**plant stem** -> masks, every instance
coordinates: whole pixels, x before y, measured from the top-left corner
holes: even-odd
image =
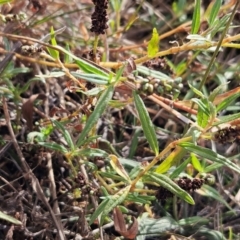
[[[99,35],[97,35],[95,34],[94,44],[93,49],[94,57],[95,59],[94,59],[96,63],[96,60],[97,48],[99,39]]]

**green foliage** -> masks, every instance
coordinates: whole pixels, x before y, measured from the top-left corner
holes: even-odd
[[[61,209],[61,214],[54,212],[58,216],[59,224],[64,220],[63,229],[69,224],[63,219],[65,206],[70,209],[76,204],[69,218],[69,222],[78,217],[74,216],[79,205],[83,211],[84,227],[92,232],[97,232],[93,228],[96,224],[101,226],[113,221],[114,209],[118,207],[123,211],[127,226],[131,220],[129,214],[137,216],[137,227],[138,235],[132,238],[143,240],[150,235],[159,238],[168,236],[172,233],[195,238],[225,239],[226,232],[221,233],[212,227],[211,220],[215,215],[201,217],[203,206],[193,206],[197,198],[211,207],[218,203],[223,225],[235,214],[235,205],[219,193],[218,186],[227,193],[227,187],[240,172],[240,168],[236,160],[239,156],[233,146],[239,146],[239,136],[230,136],[222,146],[228,132],[224,130],[219,143],[216,134],[223,129],[231,129],[231,133],[239,131],[239,68],[234,51],[226,55],[226,48],[240,48],[238,34],[235,30],[236,26],[231,25],[231,31],[228,31],[236,9],[220,0],[212,1],[206,9],[201,0],[196,0],[188,6],[188,1],[180,0],[172,2],[172,11],[161,19],[150,2],[143,1],[136,6],[133,14],[127,10],[122,11],[122,1],[112,0],[110,2],[114,14],[109,14],[109,23],[112,27],[102,38],[96,39],[93,47],[91,34],[86,33],[87,29],[84,22],[75,27],[75,21],[70,21],[69,16],[80,11],[83,16],[89,11],[88,7],[81,9],[39,17],[42,11],[38,12],[38,19],[26,25],[30,28],[46,24],[54,27],[33,46],[39,46],[41,41],[49,54],[41,51],[24,55],[21,50],[3,66],[1,61],[0,85],[1,109],[7,104],[11,124],[18,146],[24,157],[12,148],[1,148],[0,156],[5,170],[15,168],[17,178],[24,172],[19,160],[24,161],[30,166],[33,174],[46,178],[43,189],[35,189],[35,183],[32,184],[34,193],[44,207],[48,203],[39,193],[49,193],[55,209]],[[37,92],[47,93],[47,100],[40,105],[33,102],[32,110],[34,130],[29,130],[22,122],[22,105]],[[135,44],[125,45],[125,37],[135,26],[144,28],[152,29],[151,40],[140,43],[141,30],[137,35]],[[20,30],[15,37],[3,34],[3,54],[13,53],[12,39],[30,43],[33,39],[24,39]],[[4,121],[6,113],[1,110],[1,144],[16,142],[9,138],[9,126]],[[54,166],[47,165],[48,175],[43,172],[37,175],[39,167],[45,169],[46,154],[51,155]],[[20,221],[2,212],[0,218],[13,224],[21,224]],[[195,180],[199,185],[185,188],[177,181],[186,179],[192,184]],[[55,25],[63,20],[66,27],[54,31]],[[163,196],[157,197],[159,188],[174,197]],[[231,189],[233,196],[237,195],[238,184],[236,180],[236,188]],[[233,229],[229,233],[229,240],[237,236]],[[62,32],[66,29],[73,34],[70,38]],[[83,52],[92,53],[86,58],[81,56]],[[136,213],[132,209],[131,204],[139,208]],[[54,181],[65,186],[54,187]],[[50,224],[59,232],[58,225]],[[59,202],[61,196],[61,208],[56,207]],[[6,182],[19,181],[8,178]],[[140,16],[148,8],[147,15]],[[207,180],[207,176],[213,176],[213,180]],[[152,207],[158,204],[158,212]],[[161,52],[158,46],[161,38]],[[39,162],[34,163],[37,154]],[[56,35],[61,33],[61,37],[56,39]],[[229,209],[228,217],[224,209]],[[127,16],[120,16],[125,11]],[[11,1],[0,1],[3,4]],[[230,149],[233,156],[229,157]],[[215,186],[215,176],[218,169]],[[6,178],[12,174],[6,173]],[[194,212],[197,216],[190,215]]]
[[[222,4],[222,0],[216,0],[213,5],[211,11],[209,18],[209,22],[210,26],[213,24],[216,19],[217,16],[219,11]]]
[[[156,28],[154,28],[152,34],[152,36],[148,44],[148,56],[151,58],[155,57],[156,54],[159,50],[159,38]]]
[[[199,173],[204,172],[204,170],[199,160],[195,154],[191,153],[191,161],[193,166]]]
[[[225,99],[221,102],[218,104],[217,109],[216,107],[217,112],[219,112],[225,109],[231,104],[240,96],[240,92],[237,93],[232,95]]]
[[[225,165],[235,171],[239,173],[240,173],[240,167],[234,163],[232,162],[227,158],[207,148],[202,147],[194,145],[193,143],[187,142],[183,142],[185,143],[180,143],[179,145],[187,150],[196,154],[202,157],[221,164]]]
[[[124,188],[113,196],[109,197],[102,202],[94,213],[91,217],[90,221],[90,225],[99,215],[101,215],[100,220],[100,225],[102,225],[108,213],[113,210],[113,208],[120,204],[124,201],[128,194],[130,189],[129,185],[128,187]]]
[[[200,26],[201,20],[201,0],[195,0],[195,4],[194,8],[193,17],[192,21],[191,34],[197,34]]]
[[[209,107],[209,103],[207,99],[201,99],[203,100],[196,99],[192,99],[193,102],[197,103],[198,107],[197,122],[197,124],[201,127],[205,127],[207,126],[210,115]]]
[[[66,142],[71,151],[74,151],[75,147],[75,146],[72,140],[71,136],[68,131],[60,122],[53,120],[51,120],[54,125],[61,131]]]
[[[38,144],[52,150],[63,153],[64,154],[68,153],[68,150],[63,146],[59,144],[52,142],[53,143],[47,142],[38,142]]]
[[[154,219],[146,217],[148,216],[144,216],[139,219],[139,236],[137,236],[137,240],[144,240],[146,236],[150,236],[148,235],[155,236],[163,236],[168,232],[173,230],[174,229],[179,229],[179,226],[176,220],[175,220],[171,217],[163,217],[159,219]]]
[[[95,84],[104,85],[108,85],[109,81],[109,77],[107,76],[103,76],[95,74],[87,73],[81,73],[75,72],[71,72],[71,74],[75,77],[80,78],[87,81]]]
[[[8,3],[9,3],[13,0],[0,0],[0,5]]]
[[[87,122],[85,127],[79,136],[78,136],[76,144],[77,147],[81,146],[83,144],[84,140],[85,139],[92,128],[97,122],[105,110],[111,98],[112,98],[114,87],[113,85],[112,85],[108,87],[100,97],[94,111],[89,118]]]
[[[67,55],[73,59],[79,67],[81,69],[86,73],[92,73],[98,75],[105,76],[109,76],[109,75],[108,71],[104,71],[103,69],[98,67],[98,66],[91,62],[85,59],[81,58],[78,57],[73,54],[69,51],[60,46],[57,46],[57,50],[58,49],[63,53]]]
[[[185,191],[181,188],[168,177],[166,175],[155,173],[150,173],[145,175],[144,180],[157,183],[161,186],[173,193],[173,194],[177,196],[185,201],[190,204],[194,204],[194,201],[190,195]]]
[[[159,173],[164,173],[168,171],[172,166],[177,165],[180,161],[186,154],[186,153],[185,149],[181,148],[182,147],[177,146],[172,153],[168,155],[156,169],[156,172]]]
[[[158,143],[154,128],[153,124],[143,102],[139,95],[135,92],[134,93],[134,99],[135,103],[139,116],[140,121],[145,135],[149,143],[149,144],[156,155],[158,155],[159,150],[158,149]]]
[[[209,197],[214,199],[218,201],[224,205],[228,208],[229,208],[229,210],[233,211],[233,210],[220,194],[219,194],[217,190],[212,187],[207,185],[203,185],[202,189],[201,190],[201,194]]]
[[[50,31],[51,37],[51,42],[52,46],[57,46],[57,42],[55,38],[55,33],[53,28],[52,26]],[[55,59],[59,59],[59,53],[58,51],[54,49],[48,48],[48,50],[51,56]]]
[[[118,11],[121,9],[121,1],[119,0],[110,0],[112,6],[114,10],[115,11],[113,12]]]

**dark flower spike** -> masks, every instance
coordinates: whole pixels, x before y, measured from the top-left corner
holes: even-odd
[[[105,34],[105,32],[108,27],[107,23],[108,19],[107,15],[108,1],[109,0],[95,0],[91,1],[93,2],[95,6],[95,10],[92,15],[91,17],[92,21],[92,26],[90,30],[91,31],[98,35],[101,34]]]
[[[176,182],[178,185],[178,186],[187,191],[192,192],[190,191],[195,191],[196,189],[200,189],[204,182],[204,179],[195,178],[191,179],[186,177],[183,177],[176,181]]]
[[[238,145],[240,142],[240,127],[238,126],[234,127],[230,126],[219,130],[215,133],[214,134],[214,139],[215,141],[223,144],[236,142]]]
[[[184,190],[188,192],[192,192],[196,190],[201,188],[204,183],[206,182],[204,178],[195,178],[191,179],[186,177],[183,177],[175,181],[175,183]],[[156,199],[160,200],[158,201],[163,201],[167,199],[168,198],[172,198],[173,196],[173,195],[170,191],[166,189],[161,186],[157,189],[155,196],[156,196]]]

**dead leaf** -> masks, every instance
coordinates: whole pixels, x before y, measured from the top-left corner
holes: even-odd
[[[109,155],[110,160],[111,158],[110,163],[111,165],[116,172],[122,177],[129,182],[131,182],[131,180],[124,168],[122,164],[120,162],[118,158],[114,155]]]
[[[50,111],[49,115],[50,117],[54,117],[55,114],[60,113],[65,113],[70,114],[68,110],[54,106],[53,106]]]
[[[22,108],[22,115],[25,120],[26,120],[27,124],[27,126],[31,132],[33,125],[33,113],[34,101],[37,99],[42,100],[46,99],[46,95],[44,94],[34,94],[27,100],[23,103]]]
[[[116,208],[118,207],[114,208],[113,212],[114,226],[116,231],[124,237],[128,239],[135,239],[136,236],[138,232],[138,223],[136,219],[137,218],[132,217],[133,222],[127,230],[126,225],[123,214],[122,213],[119,209],[120,208]]]
[[[127,76],[128,76],[132,74],[132,72],[136,70],[136,65],[133,58],[131,56],[128,60],[127,58],[127,62],[126,60],[127,63],[124,69],[124,74],[122,75]]]
[[[87,41],[88,41],[90,37],[89,36],[88,31],[85,25],[85,22],[80,22],[79,26],[79,30],[82,34],[84,40]]]
[[[125,221],[122,213],[117,206],[116,208],[114,208],[113,212],[114,226],[116,231],[120,233],[121,232],[126,232],[127,230],[125,223]]]

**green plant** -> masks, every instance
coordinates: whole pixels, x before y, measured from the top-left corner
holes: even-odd
[[[221,62],[217,57],[226,48],[238,49],[240,36],[234,30],[234,15],[239,5],[239,0],[224,5],[220,0],[210,3],[203,12],[202,3],[198,0],[192,5],[186,6],[186,1],[178,0],[171,5],[174,15],[169,23],[173,30],[163,32],[160,28],[162,22],[156,21],[151,29],[152,36],[144,43],[115,48],[119,43],[118,35],[133,29],[135,22],[142,24],[156,18],[156,13],[150,3],[144,1],[135,7],[140,15],[145,8],[152,10],[152,16],[138,20],[133,13],[121,28],[121,2],[111,0],[111,6],[116,12],[107,33],[107,14],[111,15],[107,1],[93,1],[95,8],[92,18],[91,31],[95,33],[92,47],[89,41],[72,39],[61,41],[67,27],[54,30],[59,15],[64,17],[64,13],[32,22],[31,26],[36,26],[50,22],[49,32],[40,40],[15,34],[0,33],[6,39],[4,52],[11,51],[9,41],[13,39],[35,43],[23,52],[13,54],[20,62],[32,64],[32,68],[24,66],[16,67],[13,59],[1,73],[0,92],[6,110],[6,102],[14,104],[17,123],[11,121],[17,135],[21,127],[20,118],[20,109],[30,132],[26,132],[29,145],[18,140],[15,146],[16,150],[6,151],[9,158],[3,158],[6,163],[11,159],[30,165],[36,175],[42,182],[42,194],[53,201],[54,214],[58,217],[53,221],[61,236],[65,234],[63,229],[73,226],[78,235],[105,239],[102,227],[115,223],[115,228],[122,237],[133,239],[145,239],[149,236],[166,237],[177,234],[182,237],[214,239],[225,239],[229,234],[229,239],[235,239],[237,232],[222,227],[236,212],[229,200],[221,195],[220,190],[229,193],[228,185],[239,175],[240,169],[238,162],[239,154],[230,157],[221,149],[222,145],[239,144],[239,108],[238,65]],[[211,226],[211,219],[201,211],[208,207],[214,217],[213,202],[221,206],[218,228]],[[113,62],[99,62],[98,53],[102,47],[111,51],[113,60],[117,51],[123,52]],[[92,48],[89,59],[79,55],[75,49],[78,44],[82,46],[86,43]],[[23,84],[15,84],[16,78],[30,74],[33,67],[38,70]],[[170,44],[166,38],[185,32],[185,37]],[[63,212],[75,209],[68,219],[61,217],[59,208]],[[37,165],[31,158],[31,151],[40,153]],[[46,200],[33,188],[33,193],[46,205]],[[50,103],[49,94],[54,99],[60,99],[57,107],[54,101]],[[44,112],[39,106],[39,102],[47,101],[44,106]],[[204,207],[198,206],[202,199],[207,202]],[[42,169],[48,172],[41,180]],[[232,187],[232,199],[237,190]],[[19,148],[23,153],[24,159],[19,154]],[[42,4],[33,7],[42,9]],[[134,49],[141,48],[140,54]],[[101,38],[99,34],[104,34],[106,38]],[[25,94],[29,97],[24,101]],[[37,117],[34,113],[43,115]],[[60,185],[56,187],[55,180]],[[36,94],[34,87],[39,90]],[[138,162],[140,158],[145,161]]]

